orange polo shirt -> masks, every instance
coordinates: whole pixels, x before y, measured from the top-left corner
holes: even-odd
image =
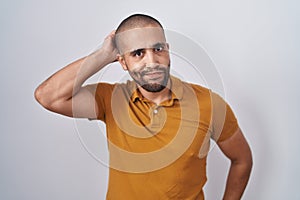
[[[217,141],[225,140],[235,133],[238,126],[237,121],[231,109],[222,98],[204,87],[184,82],[175,77],[171,77],[171,98],[159,105],[154,104],[142,96],[133,81],[121,84],[98,83],[95,95],[98,107],[98,119],[106,123],[110,164],[107,200],[196,200],[204,199],[203,188],[206,181],[206,159],[209,148],[210,137]]]

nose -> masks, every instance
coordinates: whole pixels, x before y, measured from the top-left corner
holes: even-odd
[[[144,63],[147,65],[149,65],[157,63],[158,59],[157,61],[157,55],[155,54],[156,53],[151,50],[153,49],[147,49],[145,53],[144,59]]]

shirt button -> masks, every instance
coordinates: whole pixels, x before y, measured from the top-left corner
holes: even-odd
[[[154,109],[153,113],[156,114],[158,113],[158,110],[156,109]]]

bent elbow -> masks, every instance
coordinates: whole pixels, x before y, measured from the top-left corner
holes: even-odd
[[[49,110],[51,107],[51,103],[49,99],[48,97],[47,99],[47,93],[45,92],[45,88],[41,85],[37,87],[34,92],[34,96],[37,102],[45,108]]]
[[[35,90],[34,92],[34,96],[37,102],[40,103],[41,101],[41,90],[39,85]]]

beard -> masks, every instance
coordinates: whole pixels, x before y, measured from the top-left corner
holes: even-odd
[[[137,84],[147,91],[155,93],[155,92],[159,92],[166,88],[167,85],[170,77],[170,63],[167,65],[169,66],[157,65],[153,67],[142,67],[142,69],[137,71],[131,70],[129,72],[130,75]]]

